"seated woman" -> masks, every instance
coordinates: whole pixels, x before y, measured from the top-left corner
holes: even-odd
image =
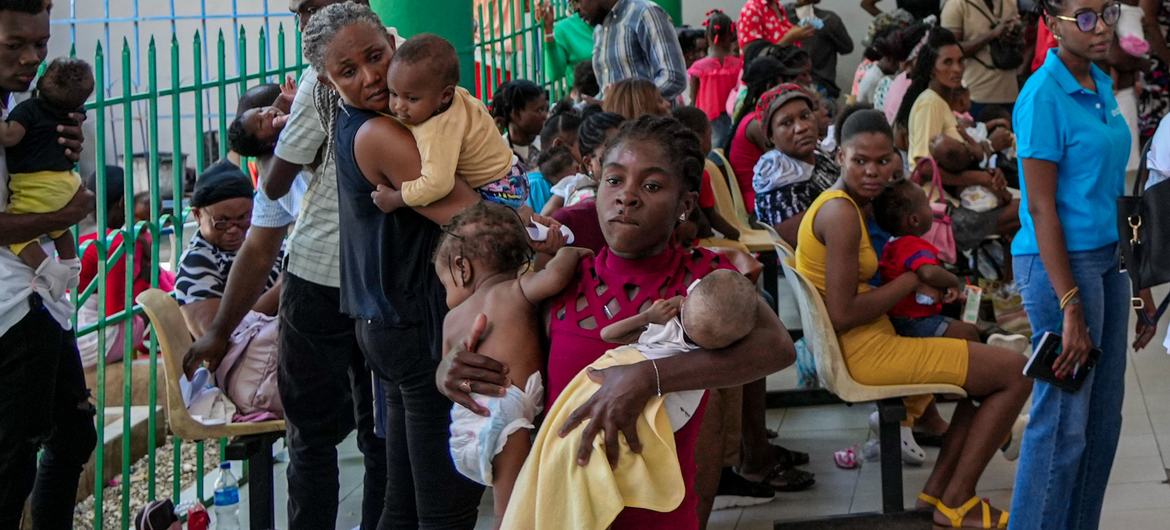
[[[909,142],[909,164],[913,167],[921,160],[931,157],[930,149],[931,141],[941,133],[958,140],[965,141],[949,102],[950,92],[961,87],[964,69],[963,54],[956,36],[946,29],[935,28],[930,30],[918,54],[910,74],[911,83],[894,121],[908,124]],[[1017,199],[991,210],[979,212],[956,205],[952,213],[954,236],[959,250],[974,248],[985,238],[994,234],[1011,237],[1019,227]],[[955,173],[941,168],[941,182],[952,196],[958,197],[963,188],[978,185],[992,190],[1003,187],[1002,176],[977,168]],[[974,144],[969,147],[975,152],[990,154],[1010,147],[1012,140],[1010,131],[998,129],[985,145]]]
[[[597,216],[607,244],[597,255],[582,259],[570,287],[543,307],[550,349],[547,364],[547,403],[552,404],[576,374],[612,347],[599,336],[603,327],[641,312],[659,299],[680,295],[695,280],[730,264],[705,249],[685,250],[670,243],[674,228],[692,210],[704,163],[696,137],[671,118],[643,117],[624,126],[606,150],[596,204]],[[729,387],[753,381],[793,363],[793,344],[776,316],[760,298],[756,303],[757,325],[748,336],[725,349],[711,351],[700,349],[681,356],[656,361],[656,368],[648,361],[595,371],[591,377],[602,386],[588,403],[572,413],[568,424],[552,426],[562,433],[588,441],[603,435],[608,461],[616,465],[622,435],[634,449],[641,447],[633,429],[637,415],[656,393]],[[699,526],[695,485],[696,443],[706,403],[696,411],[694,420],[674,434],[686,490],[682,503],[669,513],[626,508],[611,525],[613,529],[650,528],[695,529]],[[452,351],[445,356],[435,377],[441,391],[454,401],[478,413],[486,412],[472,400],[471,393],[498,395],[508,383],[501,363],[469,351]],[[592,443],[584,443],[578,457],[583,464],[590,460]],[[468,343],[474,345],[479,337],[474,330]],[[581,421],[590,420],[584,427],[574,430]],[[704,451],[703,457],[722,459]]]
[[[220,161],[209,168],[197,179],[191,201],[192,210],[199,227],[181,258],[175,284],[175,293],[190,332],[197,339],[203,335],[214,319],[223,296],[230,270],[251,223],[254,190],[250,180],[231,162]],[[274,262],[266,282],[265,291],[229,339],[229,349],[223,358],[209,360],[208,367],[215,374],[220,386],[236,405],[240,414],[266,411],[282,417],[283,409],[276,386],[278,323],[276,317],[283,251]]]
[[[797,246],[797,230],[808,207],[819,194],[833,184],[840,169],[831,158],[819,150],[819,124],[815,111],[817,103],[813,95],[796,84],[782,84],[764,94],[757,106],[757,112],[771,148],[755,165],[752,183],[755,194],[755,212],[760,221],[774,227],[779,235],[792,246]]]
[[[1032,386],[1021,373],[1026,359],[1015,352],[953,338],[906,338],[897,336],[886,314],[897,302],[921,287],[917,274],[906,273],[875,289],[867,283],[877,270],[878,260],[871,245],[862,209],[881,193],[898,168],[893,135],[883,113],[869,109],[852,114],[842,125],[841,178],[812,204],[800,226],[795,259],[796,270],[807,276],[822,294],[851,376],[865,385],[940,383],[962,386],[969,395],[958,404],[934,468],[919,497],[922,507],[933,507],[935,525],[980,528],[984,508],[974,490],[991,456],[1004,442]],[[1008,513],[995,510],[991,521],[1006,524]]]

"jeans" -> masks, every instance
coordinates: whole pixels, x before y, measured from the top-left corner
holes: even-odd
[[[290,460],[287,471],[289,528],[313,530],[336,527],[340,483],[336,448],[356,426],[358,447],[364,456],[364,472],[361,529],[374,529],[382,512],[386,481],[384,442],[374,434],[372,376],[358,347],[351,318],[339,312],[339,289],[313,283],[285,272],[280,303],[280,355],[278,369],[279,392],[285,408],[288,446]]]
[[[73,331],[64,329],[56,322],[43,305],[39,295],[34,294],[29,297],[30,312],[0,338],[0,529],[19,528],[26,499],[32,494],[31,511],[34,527],[38,529],[72,529],[75,503],[80,475],[95,446],[94,409],[90,403]],[[37,466],[36,455],[40,448],[45,449]]]
[[[399,326],[363,320],[356,321],[358,341],[367,355],[381,358],[377,363],[385,372],[382,387],[385,396],[387,483],[385,495],[385,508],[378,529],[473,529],[476,525],[483,487],[458,473],[450,456],[449,433],[451,402],[437,390],[435,378],[438,361],[432,354],[434,337],[442,323],[431,325],[431,317],[423,321]]]
[[[1116,244],[1090,251],[1069,253],[1070,264],[1093,343],[1101,349],[1101,357],[1078,392],[1070,393],[1038,380],[1034,384],[1031,418],[1023,438],[1011,511],[1010,528],[1032,530],[1042,529],[1075,530],[1098,528],[1103,500],[1120,433],[1127,345],[1129,283],[1126,275],[1118,270]],[[1059,301],[1042,262],[1037,255],[1014,256],[1014,271],[1033,330],[1034,344],[1047,330],[1059,334],[1063,321]]]

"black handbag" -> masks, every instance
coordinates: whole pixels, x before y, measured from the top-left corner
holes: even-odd
[[[1009,70],[1017,70],[1024,62],[1024,52],[1025,44],[1021,30],[1014,30],[1005,33],[988,43],[987,47],[991,60],[991,65],[986,64],[975,55],[969,57],[988,69]],[[968,4],[991,22],[993,28],[1002,23],[974,2],[966,0]]]
[[[1134,294],[1134,307],[1142,309],[1141,300],[1136,296],[1141,290],[1170,282],[1170,179],[1164,180],[1145,190],[1149,172],[1147,164],[1148,153],[1152,144],[1152,139],[1143,149],[1139,170],[1134,182],[1131,195],[1118,197],[1118,208],[1119,250],[1123,268],[1128,270]],[[1170,304],[1170,295],[1158,305],[1155,317],[1149,323],[1155,323]],[[1144,318],[1146,313],[1138,311]]]

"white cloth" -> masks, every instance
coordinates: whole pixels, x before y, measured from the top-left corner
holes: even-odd
[[[199,367],[189,381],[185,374],[181,375],[179,381],[181,394],[190,415],[197,421],[205,425],[219,425],[230,423],[236,412],[236,407],[224,394],[221,390],[212,384],[210,372],[204,367]]]
[[[777,149],[772,149],[761,156],[754,167],[754,173],[752,181],[753,188],[757,194],[762,194],[770,191],[777,190],[796,183],[807,181],[813,174],[813,165],[792,158]]]
[[[255,193],[251,225],[256,227],[271,228],[282,228],[292,224],[296,219],[300,211],[302,201],[308,187],[308,182],[311,175],[306,171],[301,171],[294,180],[287,194],[276,200],[269,199],[262,189],[258,189]]]
[[[857,103],[871,104],[879,82],[885,75],[878,66],[876,62],[868,66],[865,73],[859,82],[858,88]]]
[[[551,187],[550,192],[555,196],[561,197],[567,201],[577,188],[584,185],[590,185],[594,184],[593,179],[586,174],[578,173],[564,178]]]
[[[698,346],[687,341],[680,315],[664,324],[650,324],[639,338],[639,343],[630,345],[640,351],[647,359],[655,360],[669,357],[697,349]],[[688,390],[668,393],[664,397],[664,405],[673,430],[677,432],[688,422],[698,407],[706,390]]]
[[[35,271],[28,266],[9,250],[9,246],[0,246],[0,336],[4,335],[27,315],[30,309],[29,298],[34,292],[34,281]],[[37,282],[35,292],[40,295],[49,313],[62,328],[67,330],[72,328],[71,318],[73,309],[67,295],[54,299],[46,288],[42,286],[43,282]],[[9,176],[6,163],[5,149],[0,145],[0,213],[7,211],[9,200]],[[5,119],[8,111],[7,102],[0,101],[0,119]],[[53,256],[55,252],[50,245],[46,250],[46,255]]]
[[[543,386],[540,373],[535,371],[528,379],[523,390],[513,385],[508,388],[505,396],[499,398],[472,393],[473,400],[489,410],[490,416],[481,416],[458,404],[452,405],[450,433],[450,453],[457,470],[465,476],[481,484],[490,486],[493,480],[492,459],[502,451],[509,435],[521,429],[534,429],[533,419],[543,410]]]
[[[1163,118],[1151,140],[1151,145],[1147,157],[1147,166],[1149,173],[1147,184],[1147,188],[1170,177],[1170,120]]]
[[[1130,155],[1127,167],[1127,172],[1133,172],[1137,170],[1140,164],[1140,146],[1142,145],[1138,130],[1138,104],[1135,90],[1133,87],[1115,92],[1115,95],[1119,108],[1129,128],[1131,137]]]

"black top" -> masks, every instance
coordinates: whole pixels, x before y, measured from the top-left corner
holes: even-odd
[[[898,8],[906,10],[913,16],[916,21],[920,21],[933,14],[936,18],[940,15],[941,9],[941,0],[897,0],[896,4]]]
[[[7,165],[10,173],[29,173],[43,171],[71,171],[74,167],[74,162],[65,157],[65,147],[58,143],[59,134],[55,128],[60,124],[76,125],[67,115],[71,112],[83,112],[83,109],[62,110],[54,108],[40,98],[31,98],[17,105],[9,114],[8,121],[20,123],[26,131],[21,141],[13,147],[7,150]]]
[[[375,189],[358,168],[354,152],[356,133],[366,122],[379,116],[375,113],[345,105],[339,113],[336,127],[335,159],[338,185],[340,233],[341,311],[355,318],[369,320],[391,326],[422,326],[428,330],[441,329],[442,315],[445,310],[445,294],[433,268],[431,259],[440,234],[439,226],[409,208],[401,208],[390,214],[383,213],[374,203],[370,195]]]

